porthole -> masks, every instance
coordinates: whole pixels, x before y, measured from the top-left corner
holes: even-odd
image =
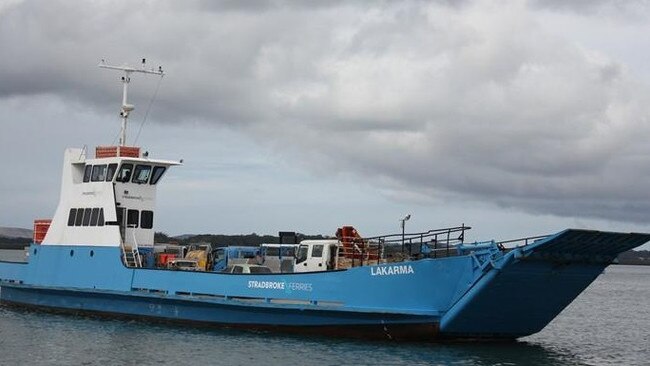
[[[70,256],[72,257],[74,254],[74,250],[70,250]]]
[[[90,257],[93,257],[94,256],[94,252],[92,249],[90,252]]]

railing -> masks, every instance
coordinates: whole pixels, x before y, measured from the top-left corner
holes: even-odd
[[[339,267],[351,267],[383,263],[398,262],[426,257],[435,258],[456,255],[454,245],[464,243],[465,231],[471,228],[464,225],[457,227],[435,229],[424,232],[412,233],[401,233],[369,237],[342,237],[338,238],[342,244],[339,250]]]
[[[526,246],[532,243],[550,236],[550,234],[546,234],[548,235],[543,235],[527,237],[522,238],[496,242],[500,249],[507,250]],[[520,243],[522,244],[511,245],[509,245],[513,243]]]
[[[142,261],[140,255],[139,249],[136,236],[136,230],[132,230],[133,242],[132,250],[136,268],[137,267],[142,267]]]
[[[139,251],[136,237],[135,230],[132,230],[133,243],[127,252],[127,245],[125,240],[122,240],[121,246],[124,262],[127,267],[142,267],[142,262]],[[135,228],[135,226],[128,226],[128,228]]]

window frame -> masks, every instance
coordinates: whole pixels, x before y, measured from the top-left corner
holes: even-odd
[[[94,182],[104,182],[106,174],[107,164],[96,164],[98,165],[93,165],[91,176],[91,181]]]
[[[154,166],[152,169],[150,177],[150,185],[154,185],[158,183],[158,182],[162,177],[166,171],[167,167],[163,166]]]
[[[84,208],[84,211],[82,225],[82,226],[86,227],[91,225],[90,224],[92,209],[90,208]]]
[[[89,164],[86,164],[84,169],[83,180],[84,183],[90,182],[91,178],[93,165]]]
[[[91,211],[90,226],[97,226],[98,221],[99,217],[99,208],[95,207],[94,209],[93,207]]]
[[[323,258],[324,246],[323,244],[314,244],[311,249],[311,258]]]
[[[152,175],[152,167],[151,165],[141,164],[137,164],[133,170],[132,179],[131,177],[131,182],[137,184],[147,184],[149,181]],[[144,180],[137,177],[144,171],[145,171],[149,172]]]
[[[153,229],[154,212],[150,210],[141,210],[140,213],[140,222],[139,224],[142,229]],[[147,216],[145,221],[145,215],[150,215],[148,218]]]
[[[103,208],[100,208],[99,212],[98,223],[97,221],[97,226],[101,227],[105,225],[105,221]]]
[[[69,213],[68,219],[67,226],[75,226],[77,208],[70,208]]]
[[[131,228],[139,228],[139,214],[140,216],[139,210],[129,209],[128,209],[126,213],[127,215],[126,227]]]
[[[304,262],[308,259],[309,251],[309,246],[305,244],[301,244],[296,251],[296,262],[294,263],[298,264]]]
[[[111,182],[116,174],[118,166],[118,164],[116,163],[111,163],[110,165],[109,163],[106,172],[106,182]]]
[[[75,222],[74,226],[78,227],[81,226],[82,226],[83,217],[84,209],[82,208],[77,208],[77,210],[75,218]]]
[[[133,175],[134,165],[133,163],[122,163],[119,168],[116,176],[116,180],[121,183],[128,183]],[[127,170],[128,168],[128,176],[125,178],[119,178],[123,175],[123,171]]]

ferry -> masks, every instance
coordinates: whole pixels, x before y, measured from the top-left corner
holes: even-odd
[[[134,107],[127,102],[127,88],[133,73],[164,75],[163,70],[108,65],[103,62],[99,66],[123,72],[122,124],[118,146],[97,146],[94,153],[84,148],[70,148],[64,151],[60,198],[52,219],[34,221],[34,241],[29,247],[26,263],[0,262],[0,300],[4,305],[72,313],[173,322],[188,326],[199,325],[396,341],[456,339],[515,339],[539,332],[567,306],[614,261],[618,254],[649,242],[650,234],[568,229],[554,234],[501,242],[493,241],[465,242],[467,225],[414,233],[404,233],[404,217],[401,233],[363,238],[352,226],[341,226],[333,238],[318,240],[283,240],[260,247],[249,256],[233,248],[222,248],[206,255],[169,261],[173,254],[157,251],[154,240],[156,189],[170,169],[182,165],[182,161],[154,159],[137,147],[126,145],[127,118]]]

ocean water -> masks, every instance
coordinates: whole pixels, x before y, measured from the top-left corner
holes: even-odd
[[[302,337],[224,329],[199,329],[134,321],[109,320],[20,310],[0,306],[0,365],[149,365],[168,364],[187,365],[368,365],[650,365],[650,267],[628,266],[611,266],[577,299],[540,333],[514,342],[499,343],[487,342],[403,343],[353,341],[327,338]]]

